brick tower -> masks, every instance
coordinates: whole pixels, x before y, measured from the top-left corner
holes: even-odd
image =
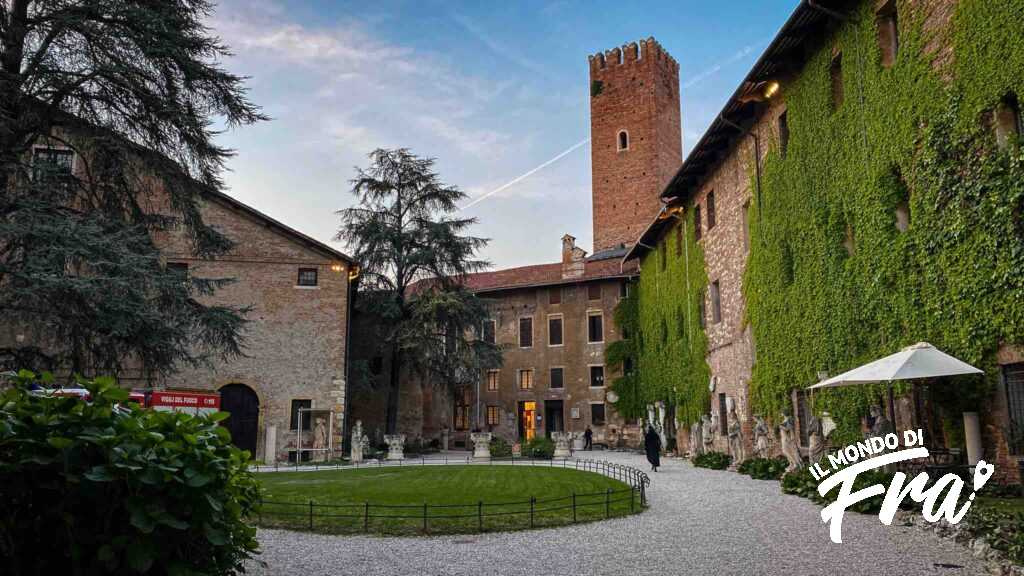
[[[633,243],[661,208],[659,195],[682,163],[678,63],[652,38],[589,56],[590,73],[593,228],[594,253]]]

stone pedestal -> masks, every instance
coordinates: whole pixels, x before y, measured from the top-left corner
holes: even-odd
[[[572,443],[573,449],[579,451],[584,449],[585,445],[585,440],[582,434],[573,433]]]
[[[275,425],[267,425],[265,435],[264,458],[264,462],[269,465],[275,463],[276,459],[276,444],[277,434]]]
[[[447,453],[449,448],[449,432],[448,428],[443,428],[441,436],[441,453]]]
[[[575,434],[571,432],[556,432],[551,432],[551,437],[555,445],[553,456],[554,459],[562,459],[569,458],[571,455],[570,444],[574,439]]]
[[[387,460],[404,460],[404,444],[407,437],[403,434],[397,434],[395,435],[385,435],[384,439],[388,446]]]
[[[491,455],[489,445],[493,435],[489,432],[471,433],[470,438],[473,443],[473,460],[491,460]]]

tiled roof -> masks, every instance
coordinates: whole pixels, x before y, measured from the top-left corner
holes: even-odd
[[[623,263],[616,258],[597,261],[586,261],[583,276],[562,278],[562,262],[534,265],[471,274],[466,277],[464,283],[466,287],[475,292],[488,292],[509,289],[550,285],[569,284],[604,278],[625,277],[634,276],[637,272],[635,263],[627,263],[623,268]]]

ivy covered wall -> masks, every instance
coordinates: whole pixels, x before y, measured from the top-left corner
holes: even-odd
[[[993,357],[1000,344],[1024,343],[1024,155],[1016,138],[1000,149],[991,126],[992,112],[1009,93],[1024,97],[1024,0],[961,0],[948,29],[926,27],[928,3],[899,3],[899,52],[892,67],[882,67],[873,2],[863,2],[854,20],[842,24],[819,45],[798,75],[782,89],[790,135],[784,156],[776,141],[764,162],[760,196],[750,213],[752,244],[744,280],[744,294],[757,352],[750,388],[755,411],[773,417],[789,406],[789,391],[815,383],[819,370],[834,374],[924,340],[986,370],[989,379],[958,380],[940,397],[960,408],[977,404],[997,374]],[[859,416],[882,395],[881,387],[855,387],[818,394],[817,409],[831,411],[839,423],[838,439],[859,437]],[[836,53],[841,52],[842,103],[835,107],[830,73]],[[953,56],[938,62],[926,47],[951,46]],[[660,289],[650,285],[645,264],[640,297]],[[641,308],[640,317],[656,323],[660,313]]]
[[[695,240],[692,209],[688,206],[686,210],[666,216],[675,221],[666,231],[655,249],[647,251],[640,259],[641,273],[639,282],[633,285],[628,298],[622,302],[616,313],[616,322],[627,331],[628,341],[608,351],[609,364],[618,364],[631,355],[634,363],[633,373],[613,382],[612,388],[620,398],[615,408],[627,416],[646,416],[646,405],[660,400],[676,407],[677,415],[683,425],[691,422],[707,411],[709,371],[706,361],[707,337],[700,324],[701,300],[707,285],[703,251]]]

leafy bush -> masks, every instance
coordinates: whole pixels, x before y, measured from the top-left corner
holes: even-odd
[[[807,467],[799,471],[788,473],[782,477],[781,486],[783,492],[804,497],[823,505],[830,504],[837,499],[840,487],[835,487],[823,497],[818,492],[819,481],[814,479]],[[878,470],[868,470],[857,475],[852,491],[854,492],[875,484],[881,484],[887,488],[891,482],[894,475]],[[879,513],[885,496],[885,491],[855,504],[848,509],[866,514]]]
[[[738,472],[748,475],[755,479],[770,480],[776,480],[782,477],[788,465],[786,458],[751,458],[742,462],[738,468]]]
[[[248,454],[232,447],[228,432],[216,423],[228,416],[222,412],[209,418],[142,409],[125,402],[129,394],[108,377],[79,383],[92,393],[89,403],[73,397],[45,397],[29,393],[28,386],[52,380],[23,370],[15,380],[15,386],[0,393],[0,499],[6,506],[0,522],[0,562],[10,574],[232,574],[240,572],[243,560],[256,550],[255,530],[244,521],[258,503],[259,486],[248,469]]]
[[[719,470],[725,469],[732,463],[732,456],[721,452],[710,451],[699,455],[693,458],[692,462],[695,467],[714,469]]]
[[[490,448],[491,456],[495,458],[500,458],[511,457],[512,453],[512,445],[506,440],[499,436],[493,436],[490,442]]]
[[[545,437],[535,437],[526,444],[523,453],[524,456],[540,459],[552,459],[555,447],[553,442],[549,439]]]
[[[966,517],[965,525],[971,537],[982,537],[993,548],[1006,554],[1010,560],[1020,565],[1024,565],[1024,513],[1013,513],[984,508],[973,508]]]

